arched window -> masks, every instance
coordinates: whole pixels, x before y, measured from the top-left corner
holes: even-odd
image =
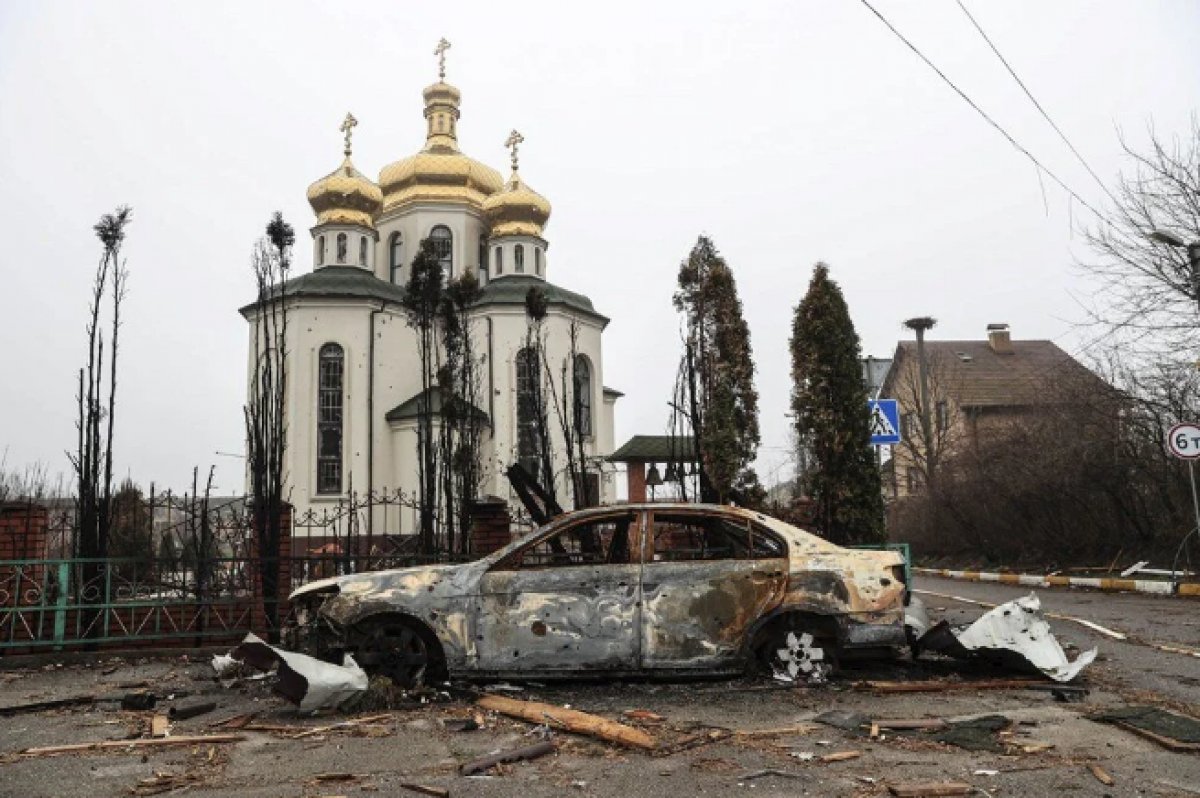
[[[338,233],[336,240],[336,259],[337,263],[345,263],[347,259],[348,245],[347,235],[344,233]]]
[[[494,256],[496,271],[496,275],[502,275],[504,270],[503,267],[503,247],[497,246],[494,251]]]
[[[324,264],[325,240],[325,235],[320,235],[317,240],[316,264],[320,266]]]
[[[399,284],[400,280],[401,270],[403,265],[402,250],[402,237],[399,231],[392,233],[389,239],[389,255],[390,279],[393,284]]]
[[[486,283],[488,274],[488,249],[486,236],[480,236],[478,247],[479,275],[479,281],[481,285]]]
[[[575,358],[574,367],[574,397],[573,406],[575,427],[579,434],[586,437],[592,435],[592,398],[593,392],[591,368],[586,357],[580,355]]]
[[[514,248],[514,273],[524,273],[524,246],[518,243]]]
[[[359,253],[359,265],[363,266],[367,266],[368,260],[368,244],[366,236],[360,236]]]
[[[336,343],[327,343],[319,350],[317,438],[317,494],[338,494],[342,492],[342,482],[344,349]]]
[[[446,279],[450,279],[452,275],[452,263],[453,241],[452,234],[449,228],[443,225],[437,225],[431,231],[429,237],[433,244],[435,253],[442,267]]]
[[[543,276],[543,262],[542,251],[540,247],[535,247],[534,251],[535,253],[535,271],[538,276]]]
[[[520,465],[537,481],[539,471],[539,429],[538,418],[541,404],[540,397],[540,372],[536,350],[530,346],[518,351],[516,361],[517,411],[517,454]]]

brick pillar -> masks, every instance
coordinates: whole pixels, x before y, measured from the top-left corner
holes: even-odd
[[[276,630],[286,616],[289,607],[287,598],[291,591],[292,547],[292,509],[290,505],[285,505],[280,518],[279,541],[279,557],[276,563],[278,606],[273,618],[266,602],[258,561],[260,554],[256,531],[250,547],[251,557],[253,596],[252,617],[251,624],[254,629],[269,634]]]
[[[12,503],[0,506],[0,560],[15,559],[46,559],[47,553],[48,509],[41,505]]]
[[[471,555],[476,558],[482,557],[492,553],[507,545],[511,540],[511,518],[508,503],[503,499],[496,497],[487,497],[473,503],[471,510],[471,538],[470,545]]]
[[[646,480],[646,463],[640,462],[627,462],[627,483],[628,501],[632,503],[643,502],[647,501]]]

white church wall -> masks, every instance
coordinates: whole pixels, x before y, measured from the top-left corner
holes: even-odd
[[[390,242],[393,232],[400,232],[402,240],[401,268],[397,283],[403,285],[408,279],[410,265],[417,252],[420,241],[427,238],[436,225],[444,225],[451,231],[453,244],[452,259],[452,276],[456,277],[469,270],[478,275],[479,259],[478,249],[480,237],[486,235],[487,227],[482,217],[475,211],[464,206],[416,205],[395,216],[378,221],[379,239],[375,275],[386,282],[391,280]]]

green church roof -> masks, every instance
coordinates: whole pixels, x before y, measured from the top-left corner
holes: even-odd
[[[428,396],[427,402],[434,417],[442,415],[443,405],[443,398],[441,390],[438,386],[433,386],[426,391],[420,392],[401,403],[387,413],[385,417],[388,422],[396,422],[418,418],[422,407],[423,397]],[[488,418],[486,413],[477,407],[469,406],[472,413],[480,420],[487,424]],[[452,404],[467,404],[455,398],[450,400]]]
[[[510,275],[491,279],[483,288],[479,305],[500,304],[524,305],[529,288],[538,287],[543,291],[549,305],[562,305],[599,319],[604,325],[610,320],[596,311],[590,299],[584,295],[570,291],[538,278],[527,276]]]

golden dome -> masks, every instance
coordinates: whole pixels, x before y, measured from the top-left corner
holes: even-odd
[[[311,185],[307,192],[307,197],[312,208],[317,215],[317,224],[338,223],[373,227],[374,216],[380,211],[383,195],[378,186],[356,170],[347,154],[339,168]]]
[[[504,190],[489,197],[483,204],[483,209],[491,225],[492,236],[523,235],[542,237],[544,227],[551,213],[550,203],[541,195],[529,188],[521,179],[518,172],[514,170]]]
[[[456,132],[461,94],[456,87],[440,80],[422,91],[425,102],[424,116],[427,120],[427,138],[425,146],[417,154],[388,165],[381,170],[378,182],[383,194],[383,210],[388,211],[418,202],[463,203],[479,208],[487,197],[503,188],[503,179],[499,172],[463,154],[458,147]]]

